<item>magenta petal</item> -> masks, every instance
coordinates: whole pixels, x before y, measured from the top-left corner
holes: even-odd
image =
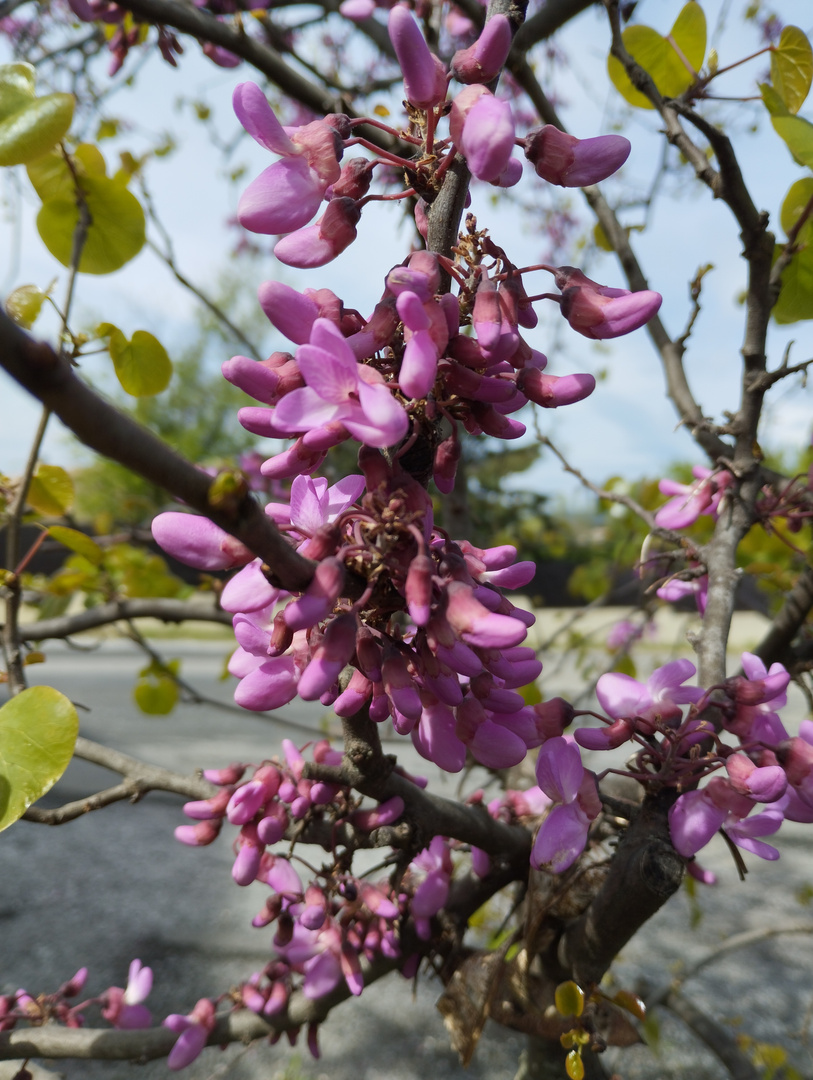
[[[220,597],[220,603],[224,610],[234,613],[257,611],[274,603],[281,592],[268,582],[261,570],[261,559],[256,559],[243,568],[226,583]]]
[[[379,448],[396,445],[405,437],[409,426],[409,419],[403,408],[384,384],[372,385],[361,381],[358,390],[361,409],[350,416],[342,418],[343,424],[354,438],[368,446]]]
[[[578,748],[560,736],[547,740],[540,749],[536,765],[537,786],[555,802],[570,803],[576,798],[585,773]]]
[[[291,341],[297,344],[303,344],[309,341],[312,325],[319,316],[319,309],[312,299],[289,286],[280,282],[268,281],[259,286],[258,293],[259,301],[267,317],[275,327]]]
[[[234,91],[232,101],[235,113],[242,126],[259,144],[272,151],[281,155],[290,155],[296,153],[296,148],[284,130],[259,86],[254,83],[248,82],[237,85]]]
[[[420,722],[411,732],[412,741],[419,754],[426,759],[432,761],[447,772],[454,773],[460,772],[465,765],[466,753],[465,744],[456,736],[454,715],[449,708],[441,704],[437,704],[424,709]]]
[[[572,865],[584,849],[589,829],[589,822],[574,802],[568,805],[554,807],[544,820],[534,843],[531,855],[531,865],[537,869],[545,868],[554,873],[561,873]]]
[[[263,711],[279,708],[289,702],[296,696],[297,684],[293,658],[287,656],[272,659],[262,664],[243,678],[235,691],[234,698],[238,705],[254,711]]]
[[[250,231],[261,234],[274,235],[293,232],[306,226],[318,210],[324,194],[325,186],[315,171],[311,169],[303,156],[283,159],[265,169],[245,190],[239,199],[237,215],[241,225]]]
[[[669,825],[672,842],[677,852],[685,857],[692,857],[708,843],[721,826],[727,815],[727,811],[718,809],[706,797],[703,791],[696,790],[682,794],[669,812]]]
[[[437,347],[428,330],[419,330],[412,335],[406,344],[399,374],[399,386],[406,396],[415,399],[422,399],[428,394],[434,384],[437,371],[438,357]]]
[[[599,678],[596,687],[596,696],[602,708],[611,718],[618,719],[636,716],[642,699],[646,697],[644,687],[630,676],[620,673],[606,673]]]
[[[449,888],[450,884],[448,874],[441,870],[434,870],[429,873],[416,891],[410,906],[413,916],[420,918],[430,918],[442,908],[448,899]]]
[[[436,69],[433,57],[422,33],[412,14],[406,6],[397,4],[390,13],[387,29],[404,76],[404,86],[407,99],[415,105],[428,105],[436,99]]]
[[[169,1054],[167,1060],[167,1067],[173,1071],[185,1068],[197,1058],[207,1042],[208,1034],[203,1026],[196,1024],[192,1024],[182,1032]]]
[[[460,148],[466,157],[472,173],[479,179],[487,181],[496,181],[508,164],[514,144],[515,133],[513,117],[510,104],[489,94],[484,94],[469,111],[464,123]]]
[[[521,738],[504,726],[486,720],[478,726],[473,738],[469,742],[469,749],[477,761],[488,768],[497,769],[507,769],[519,764],[527,755],[527,746]]]
[[[574,163],[567,172],[565,186],[582,187],[598,183],[616,172],[627,161],[631,148],[631,143],[621,135],[611,134],[588,139],[579,140],[574,149]]]
[[[166,512],[156,516],[152,522],[151,531],[156,542],[167,552],[188,565],[205,570],[221,570],[243,565],[254,557],[247,547],[205,517],[179,512]]]
[[[313,1000],[323,996],[335,988],[341,980],[342,974],[339,961],[332,952],[326,951],[308,961],[305,965],[305,977],[302,988],[303,993],[306,998]]]

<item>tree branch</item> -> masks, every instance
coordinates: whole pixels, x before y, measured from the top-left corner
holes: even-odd
[[[270,579],[288,590],[301,592],[311,580],[315,564],[299,555],[289,544],[249,492],[235,493],[233,500],[216,506],[210,501],[211,478],[177,454],[144,428],[112,406],[77,378],[65,360],[57,356],[48,345],[36,342],[21,330],[5,313],[0,311],[0,365],[27,390],[55,413],[85,445],[123,465],[166,490],[240,540],[267,564]]]
[[[168,623],[180,623],[186,621],[210,622],[226,626],[232,626],[233,615],[217,607],[164,598],[148,598],[116,601],[70,615],[45,620],[20,626],[19,631],[20,639],[24,641],[39,641],[49,639],[63,639],[96,628],[113,624],[120,621],[141,618],[153,618]]]
[[[732,1080],[760,1080],[764,1074],[753,1065],[740,1048],[737,1041],[728,1029],[716,1021],[704,1010],[695,1005],[689,998],[677,991],[672,991],[663,1004],[680,1019],[712,1052],[724,1065]]]
[[[687,426],[695,440],[713,462],[732,453],[732,447],[722,440],[705,417],[690,388],[683,364],[684,348],[670,337],[659,316],[655,315],[646,325],[646,329],[661,359],[667,384],[667,392],[683,424]],[[625,229],[597,186],[589,186],[581,191],[614,248],[631,291],[648,290],[649,283],[634,252]],[[509,59],[509,68],[532,102],[543,121],[566,131],[564,125],[543,91],[530,66],[524,58]]]

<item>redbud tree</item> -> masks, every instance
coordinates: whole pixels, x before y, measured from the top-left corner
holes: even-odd
[[[154,1020],[147,1006],[153,973],[134,957],[126,986],[84,997],[85,969],[57,988],[35,987],[0,996],[0,1058],[166,1057],[169,1070],[184,1069],[209,1045],[300,1033],[316,1054],[319,1028],[335,1004],[389,974],[439,970],[446,987],[440,1006],[464,1063],[470,1060],[486,1015],[534,1037],[522,1076],[603,1076],[602,1051],[635,1038],[644,1003],[604,979],[620,950],[677,891],[685,875],[711,885],[701,851],[720,832],[737,860],[779,857],[769,838],[786,822],[813,822],[813,721],[791,732],[781,716],[789,683],[809,670],[813,577],[803,554],[813,503],[810,474],[788,475],[768,465],[760,448],[762,407],[778,385],[797,386],[811,361],[774,356],[770,326],[813,318],[813,125],[801,115],[813,74],[811,47],[802,29],[765,18],[761,48],[747,58],[708,51],[704,7],[690,0],[665,37],[605,0],[608,71],[614,94],[657,115],[666,149],[736,223],[747,271],[739,360],[731,347],[721,362],[739,370],[739,396],[720,417],[704,416],[684,367],[700,305],[704,270],[691,282],[691,314],[679,337],[667,331],[624,218],[598,186],[622,169],[631,149],[625,135],[566,132],[533,64],[539,45],[590,5],[582,0],[524,4],[325,2],[316,21],[296,8],[225,0],[74,0],[47,8],[6,0],[0,11],[14,60],[0,68],[0,166],[17,170],[41,202],[36,227],[64,277],[64,298],[36,284],[15,288],[0,319],[1,365],[45,407],[23,476],[2,479],[6,533],[3,642],[8,700],[0,711],[1,828],[60,823],[154,789],[186,797],[176,837],[183,845],[233,844],[235,885],[265,888],[254,926],[275,928],[267,966],[231,987]],[[697,449],[691,483],[663,478],[658,508],[584,482],[640,519],[647,537],[634,569],[665,604],[692,597],[702,617],[693,661],[676,658],[640,681],[622,670],[602,673],[589,708],[529,694],[546,661],[526,640],[535,616],[512,598],[536,573],[510,543],[482,548],[442,526],[441,507],[459,493],[464,439],[518,440],[560,407],[577,423],[581,401],[603,393],[592,374],[566,373],[535,332],[540,308],[554,305],[566,331],[598,342],[646,332],[662,365],[666,391]],[[272,236],[276,263],[309,273],[302,290],[272,272],[258,286],[259,306],[287,346],[265,357],[233,326],[249,354],[223,358],[223,377],[255,401],[238,412],[241,425],[273,448],[214,474],[181,457],[107,402],[82,377],[83,358],[102,346],[127,394],[158,394],[172,375],[167,353],[152,332],[100,324],[91,336],[74,328],[74,292],[85,276],[115,272],[145,244],[145,207],[131,190],[146,165],[128,156],[112,176],[97,145],[82,138],[99,92],[94,57],[109,55],[108,79],[121,79],[155,45],[183,79],[183,49],[200,47],[213,64],[245,71],[231,101],[237,123],[269,156],[260,175],[242,178],[237,217],[245,238]],[[181,621],[193,607],[154,588],[141,596],[110,572],[110,544],[66,525],[71,477],[38,457],[51,413],[89,447],[164,488],[177,505],[152,521],[152,536],[166,553],[216,580],[216,602],[201,617],[232,624],[237,645],[228,665],[239,707],[271,713],[297,698],[332,711],[344,734],[253,763],[221,761],[192,778],[132,760],[80,736],[76,708],[56,687],[26,685],[34,644],[143,614]],[[520,266],[509,236],[489,226],[489,206],[522,186],[581,190],[625,280],[606,284],[548,258]],[[731,671],[725,661],[744,539],[756,528],[781,536],[791,552],[788,586],[764,640]],[[799,176],[762,211],[739,164],[735,120],[720,124],[713,101],[726,94],[726,75],[748,63],[753,97]],[[372,311],[320,284],[320,268],[342,258],[374,202],[414,227],[385,234],[390,266]],[[19,617],[28,564],[46,535],[68,548],[86,611],[27,624]],[[499,777],[496,794],[444,799],[381,748],[382,725],[440,771]],[[35,805],[76,755],[120,772],[121,784],[51,811]],[[499,949],[473,950],[464,939],[469,918],[497,895],[510,896],[516,919]],[[56,309],[61,326],[53,344],[29,333],[45,302]],[[171,672],[155,661],[142,696],[178,693]],[[26,508],[49,519],[33,549],[20,546]],[[385,868],[371,877],[353,857],[376,848]],[[731,1075],[752,1075],[750,1061],[728,1046]],[[301,851],[322,848],[321,870],[304,873]],[[393,89],[398,108],[371,107],[376,92]],[[467,985],[486,986],[472,1022]],[[134,557],[130,579],[156,571]]]

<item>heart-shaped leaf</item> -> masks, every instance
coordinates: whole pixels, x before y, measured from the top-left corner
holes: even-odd
[[[172,364],[166,351],[157,338],[145,330],[136,330],[128,343],[121,330],[110,335],[109,351],[120,383],[125,391],[135,397],[143,397],[152,396],[166,389],[172,375]]]
[[[54,93],[33,99],[0,121],[0,166],[11,166],[28,163],[44,155],[67,134],[72,121],[75,101],[71,94]]]
[[[633,25],[624,30],[622,38],[627,51],[651,76],[660,93],[666,97],[677,97],[690,87],[703,64],[706,47],[706,21],[702,8],[694,0],[690,0],[680,12],[669,34],[665,37],[652,28],[644,25]],[[645,95],[635,88],[620,61],[611,55],[608,59],[608,73],[613,84],[628,102],[637,107],[650,109],[654,106]]]
[[[98,565],[103,557],[103,550],[91,537],[77,530],[61,526],[50,526],[49,535],[63,545],[73,551],[82,556],[94,565]]]
[[[790,113],[796,114],[807,97],[813,78],[813,50],[807,37],[802,30],[794,26],[785,26],[782,31],[779,43],[771,52],[771,76],[773,85]]]
[[[0,832],[19,819],[28,807],[48,791],[64,772],[72,756],[78,731],[78,715],[70,700],[55,689],[47,686],[37,686],[21,692],[0,708]]]
[[[74,494],[73,480],[63,467],[40,464],[31,482],[26,500],[29,505],[41,513],[51,516],[61,516],[67,512],[73,504]]]
[[[38,317],[47,294],[35,285],[23,285],[14,290],[7,299],[5,305],[7,313],[16,323],[26,329],[30,329]]]
[[[800,164],[813,169],[813,124],[801,117],[793,115],[788,109],[784,101],[773,87],[767,84],[761,84],[760,89],[765,106],[770,114],[773,127],[786,144],[792,156]]]

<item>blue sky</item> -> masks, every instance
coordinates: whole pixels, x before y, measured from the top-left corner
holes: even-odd
[[[246,182],[270,162],[269,155],[244,138],[226,167],[203,125],[192,121],[189,107],[178,108],[178,99],[203,100],[212,108],[215,125],[228,140],[240,131],[229,109],[232,86],[251,76],[247,70],[227,71],[213,67],[190,41],[176,72],[153,54],[130,89],[124,85],[108,100],[105,114],[128,121],[129,131],[101,145],[111,165],[118,150],[137,152],[163,131],[171,131],[178,143],[178,152],[149,166],[148,184],[161,218],[172,234],[178,267],[198,284],[209,289],[229,266],[228,253],[237,236],[225,223],[234,212],[239,191],[223,174],[240,162],[247,164]],[[554,304],[540,305],[540,325],[527,339],[548,355],[552,374],[583,370],[607,373],[588,402],[539,416],[542,428],[588,476],[600,483],[612,474],[659,475],[675,459],[701,460],[665,397],[659,362],[643,330],[613,343],[593,343],[566,330]],[[728,209],[714,200],[686,173],[667,179],[644,231],[633,238],[651,285],[665,296],[661,315],[673,336],[681,332],[689,313],[688,284],[701,264],[714,263],[704,282],[702,306],[686,355],[687,374],[705,414],[717,418],[737,404],[743,312],[736,299],[746,283],[735,224]],[[556,89],[564,119],[574,133],[587,138],[623,121],[634,151],[611,195],[648,190],[660,154],[655,114],[625,110],[617,94],[608,90],[605,69],[607,33],[599,10],[583,14],[560,40],[568,65],[558,71]],[[147,248],[131,264],[111,276],[79,278],[74,324],[81,327],[102,319],[117,323],[129,334],[138,328],[153,331],[173,352],[189,334],[196,303]],[[281,268],[270,255],[250,269],[257,281],[280,276],[297,287],[332,287],[350,306],[368,314],[379,297],[385,273],[406,254],[407,232],[397,233],[399,214],[383,203],[366,207],[356,242],[332,265],[309,273]],[[4,171],[0,250],[20,253],[0,269],[0,288],[5,296],[16,285],[32,282],[44,286],[57,276],[56,298],[63,296],[65,273],[47,254],[34,228],[37,203],[23,170]],[[735,145],[756,202],[774,217],[789,185],[804,174],[756,108],[719,104],[714,117],[736,125]],[[778,386],[769,398],[763,443],[774,449],[800,446],[810,438],[813,399],[796,378]],[[5,380],[0,385],[0,471],[12,474],[22,468],[40,409]],[[539,262],[541,239],[512,206],[493,207],[490,188],[474,192],[472,210],[518,265]],[[729,12],[726,33],[717,41],[721,66],[751,50],[754,37],[739,22],[745,2],[703,4],[712,30],[722,9]],[[583,506],[584,497],[554,461],[545,459],[522,481]],[[813,355],[811,321],[771,330],[770,365],[777,365],[788,342],[794,338],[793,361]],[[729,77],[720,92],[749,94],[768,69],[763,57]],[[613,255],[589,253],[586,273],[608,285],[624,283]],[[681,5],[649,1],[638,6],[639,20],[666,31]],[[811,30],[809,0],[785,0],[774,5],[784,20]],[[41,457],[51,463],[70,461],[72,452],[55,422]],[[98,358],[85,367],[91,378],[108,381]],[[538,274],[528,283],[539,292],[549,288],[549,275]],[[578,192],[573,192],[573,209],[590,225]],[[45,336],[55,325],[44,318],[36,330]],[[641,221],[639,209],[623,215],[628,224]],[[269,327],[268,348],[280,347]],[[759,131],[747,130],[758,119]]]

